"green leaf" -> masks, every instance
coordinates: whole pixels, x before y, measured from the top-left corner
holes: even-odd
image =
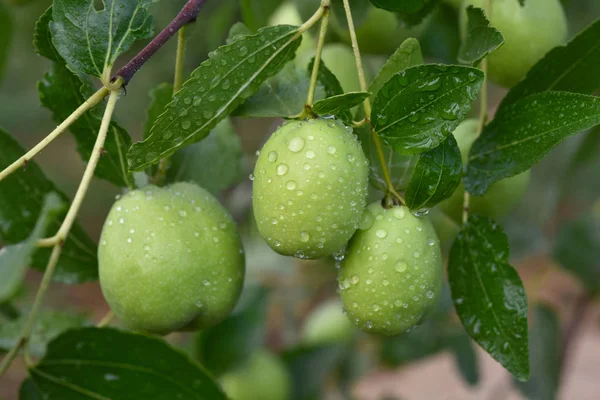
[[[318,71],[317,77],[317,81],[323,86],[325,93],[325,97],[330,97],[344,93],[343,89],[340,83],[335,75],[326,67],[325,63],[321,60]],[[313,57],[309,63],[307,69],[309,77],[314,67],[315,58]]]
[[[222,190],[231,186],[240,180],[244,169],[243,156],[240,140],[230,120],[226,118],[216,126],[206,139],[201,142],[185,147],[174,154],[171,159],[171,164],[167,172],[167,182],[193,181],[205,189],[216,195]]]
[[[466,11],[468,19],[466,36],[461,45],[458,57],[461,62],[476,65],[485,57],[500,47],[504,42],[504,38],[500,32],[495,28],[491,27],[489,22],[483,10],[469,5]]]
[[[404,13],[415,13],[419,11],[433,0],[404,0],[400,1],[396,0],[371,0],[371,3],[376,7],[390,11]]]
[[[8,6],[3,3],[0,3],[0,80],[2,77],[5,69],[9,59],[9,51],[12,40],[13,34],[13,23],[11,13],[10,15]]]
[[[479,368],[476,351],[469,336],[463,332],[446,337],[445,339],[446,345],[452,350],[458,370],[463,378],[469,385],[474,386],[478,384],[480,379]]]
[[[102,399],[155,400],[189,399],[206,400],[226,400],[225,396],[218,385],[206,371],[183,354],[171,347],[161,339],[107,328],[84,328],[68,331],[51,342],[45,355],[40,362],[29,370],[31,377],[43,395],[49,400],[72,400],[86,398]]]
[[[19,400],[44,400],[43,395],[39,391],[39,390],[31,378],[26,378],[22,383],[19,392]]]
[[[281,4],[284,0],[241,0],[241,10],[244,23],[254,32],[260,28],[266,26],[270,17],[273,13]]]
[[[420,45],[417,39],[411,38],[407,38],[400,46],[390,57],[370,84],[368,91],[372,93],[372,97],[374,98],[385,83],[394,75],[411,67],[423,64],[423,58]]]
[[[49,311],[43,310],[37,317],[29,344],[31,353],[36,357],[41,356],[45,353],[47,344],[63,332],[69,329],[81,327],[89,323],[84,315],[67,313],[62,311]],[[0,325],[0,348],[7,351],[15,346],[21,335],[29,317],[27,314],[23,314],[19,319]]]
[[[228,35],[226,42],[227,44],[231,44],[245,36],[251,36],[253,33],[248,26],[241,22],[237,22],[233,24],[229,30]]]
[[[562,343],[560,322],[556,313],[550,307],[540,304],[535,307],[533,319],[534,317],[534,321],[530,338],[530,361],[532,374],[530,380],[526,382],[513,381],[517,388],[530,400],[556,400],[560,383],[561,359],[561,351]]]
[[[565,46],[556,47],[549,52],[531,68],[525,78],[512,88],[502,101],[498,110],[502,110],[512,104],[532,94],[547,91],[562,91],[592,94],[600,88],[600,75],[597,71],[597,67],[600,63],[600,43],[598,39],[600,35],[600,19],[576,36]]]
[[[25,277],[26,270],[37,247],[37,241],[42,238],[49,224],[56,216],[56,214],[63,210],[65,205],[57,193],[50,193],[45,196],[43,208],[33,231],[27,239],[19,244],[3,247],[0,251],[0,264],[2,267],[0,270],[0,303],[3,303],[13,297],[20,287]]]
[[[580,94],[561,92],[544,92],[529,96],[505,108],[484,129],[481,135],[475,142],[470,152],[468,165],[464,181],[466,189],[473,195],[482,196],[491,184],[504,178],[516,175],[529,169],[565,138],[586,130],[600,123],[600,98]]]
[[[165,110],[167,105],[173,100],[173,85],[170,83],[162,83],[152,89],[149,94],[150,98],[150,103],[147,110],[147,118],[144,127],[144,138],[148,138],[150,135],[151,129],[158,118]]]
[[[95,92],[93,85],[87,78],[76,75],[68,69],[63,58],[59,55],[52,43],[49,26],[52,16],[52,8],[49,8],[40,18],[36,24],[34,44],[39,54],[53,61],[52,70],[37,84],[41,103],[53,113],[53,118],[58,124],[64,120],[89,97]],[[113,121],[110,125],[109,132],[104,147],[105,153],[101,158],[95,171],[95,176],[105,179],[119,186],[131,186],[132,178],[127,168],[125,156],[127,150],[132,143],[128,132]],[[84,161],[89,159],[101,124],[102,112],[96,108],[87,112],[70,126],[69,130],[73,133],[78,146],[78,150]]]
[[[335,370],[344,355],[344,346],[338,345],[324,346],[300,347],[288,351],[283,354],[283,358],[292,377],[293,394],[292,399],[296,400],[321,399],[321,391],[330,374]]]
[[[38,165],[33,161],[29,161],[25,171],[17,171],[0,182],[0,240],[7,244],[15,244],[24,241],[32,232],[41,213],[45,196],[49,193],[57,192],[65,203],[70,203],[69,199],[57,189],[53,183],[47,179]],[[78,223],[75,223],[63,248],[53,280],[66,283],[79,283],[97,279],[97,261],[96,257],[97,249],[95,243],[91,240]],[[26,152],[7,132],[0,129],[0,170],[6,168]],[[35,253],[32,264],[36,269],[45,270],[51,249],[40,249]],[[53,235],[59,229],[64,213],[51,222],[45,235]]]
[[[484,77],[483,72],[475,68],[460,66],[452,66],[429,64],[409,68],[395,75],[387,81],[379,91],[374,102],[372,116],[373,126],[384,142],[399,152],[405,154],[414,154],[423,152],[436,147],[443,142],[466,116],[481,87]]]
[[[297,114],[302,111],[305,104],[306,94],[310,84],[310,80],[309,76],[304,69],[298,67],[293,63],[288,63],[284,67],[277,75],[266,80],[255,94],[250,97],[231,114],[237,116],[259,118],[273,118],[288,117]],[[318,84],[315,91],[315,98],[319,99],[323,98],[325,94],[322,85]]]
[[[561,226],[556,241],[553,252],[554,258],[568,271],[577,277],[590,293],[594,294],[600,292],[600,261],[598,257],[600,253],[600,215],[591,213],[572,221],[567,222]]]
[[[425,19],[434,11],[440,2],[440,0],[411,0],[402,3],[410,4],[411,2],[413,3],[420,2],[424,4],[419,10],[415,11],[399,12],[398,15],[399,18],[406,26],[411,27],[423,24]],[[376,0],[379,1],[383,1],[390,2],[394,0]]]
[[[347,111],[364,102],[364,100],[370,96],[370,92],[349,92],[342,94],[329,97],[315,102],[312,107],[313,111],[318,115],[323,116],[342,116]]]
[[[82,104],[94,91],[93,87],[88,80],[81,79],[74,74],[63,63],[57,62],[52,67],[52,71],[45,74],[43,79],[38,84],[38,89],[42,105],[52,111],[54,121],[60,123],[70,116],[72,112]],[[113,121],[110,126],[104,148],[104,152],[95,171],[95,176],[105,179],[119,186],[132,186],[132,178],[127,168],[126,153],[131,144],[131,139],[127,131]],[[90,158],[101,123],[102,117],[98,109],[92,109],[82,116],[69,127],[76,140],[78,151],[85,162]]]
[[[451,196],[459,185],[462,178],[462,160],[460,150],[454,137],[451,134],[441,145],[422,154],[416,166],[411,179],[406,190],[405,199],[408,207],[413,210],[417,210],[430,208]]]
[[[528,348],[527,313],[527,299],[523,285],[516,270],[508,263],[509,251],[508,240],[501,228],[490,219],[472,214],[456,239],[450,251],[449,257],[448,276],[453,300],[458,316],[469,335],[485,350],[519,380],[527,380],[530,374]]]
[[[269,297],[269,290],[263,287],[257,286],[246,288],[239,304],[231,315],[221,323],[209,329],[199,332],[197,342],[199,357],[203,365],[216,375],[220,375],[245,362],[250,355],[257,349],[265,345],[266,337],[266,325]]]
[[[443,350],[444,346],[442,339],[441,330],[437,324],[432,320],[428,320],[421,325],[408,333],[394,337],[386,337],[382,339],[381,345],[379,351],[379,355],[383,363],[389,367],[396,367],[420,360],[433,355]]]
[[[192,73],[191,77],[176,94],[164,113],[160,116],[152,128],[150,137],[143,141],[135,144],[131,147],[128,154],[130,169],[139,170],[156,163],[162,158],[173,154],[176,150],[205,138],[213,127],[235,109],[247,98],[254,94],[266,79],[278,73],[287,61],[293,58],[301,40],[296,27],[288,26],[262,28],[256,35],[244,37],[234,43],[220,47]]]
[[[50,28],[52,33],[52,43],[73,72],[80,74],[86,74],[98,77],[110,78],[110,72],[113,65],[118,56],[129,49],[136,40],[148,38],[153,34],[153,19],[146,9],[157,0],[138,0],[134,1],[108,0],[103,1],[104,8],[100,11],[96,10],[94,0],[54,0],[52,10],[52,20]]]

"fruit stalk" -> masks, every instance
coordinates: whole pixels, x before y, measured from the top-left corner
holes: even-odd
[[[321,26],[320,32],[318,40],[317,47],[313,69],[311,74],[311,78],[306,102],[306,107],[311,107],[314,101],[315,90],[318,76],[318,72],[320,65],[321,60],[321,56],[325,41],[325,37],[327,32],[328,25],[330,12],[330,0],[323,0],[320,7],[323,11]]]

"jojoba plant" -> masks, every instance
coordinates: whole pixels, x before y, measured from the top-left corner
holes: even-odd
[[[219,322],[231,312],[240,294],[244,276],[244,253],[235,223],[229,214],[210,193],[191,183],[177,183],[165,188],[150,186],[128,193],[114,204],[103,227],[98,254],[100,283],[105,298],[117,316],[131,329],[163,334],[183,328],[206,328]]]
[[[395,335],[408,331],[422,322],[433,309],[440,296],[442,280],[442,259],[439,241],[433,228],[427,217],[416,217],[405,207],[401,206],[388,209],[383,208],[380,202],[369,204],[365,211],[359,229],[349,244],[347,253],[341,265],[339,280],[339,290],[348,318],[363,330],[386,335]]]
[[[368,171],[368,163],[360,146],[351,129],[332,119],[311,119],[307,121],[292,121],[283,125],[273,134],[262,148],[254,170],[253,193],[253,209],[259,231],[271,247],[279,253],[304,258],[320,258],[337,252],[346,244],[358,226],[366,202]]]

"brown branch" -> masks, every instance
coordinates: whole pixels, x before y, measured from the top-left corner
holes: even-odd
[[[129,62],[114,75],[111,81],[113,82],[119,77],[123,79],[123,86],[127,85],[140,68],[166,43],[185,25],[195,20],[199,12],[207,0],[189,0],[179,13],[163,31],[162,31],[143,49]]]

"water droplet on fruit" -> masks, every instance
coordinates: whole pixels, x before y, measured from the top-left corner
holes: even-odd
[[[387,231],[386,231],[382,229],[378,229],[376,232],[376,236],[379,238],[383,239],[383,238],[387,237]]]
[[[336,148],[333,146],[328,146],[327,151],[328,153],[333,155],[334,154],[336,153]]]
[[[300,235],[300,241],[305,243],[309,241],[310,239],[310,234],[307,232],[301,232]]]
[[[288,168],[287,164],[279,164],[277,167],[277,174],[281,176],[286,174],[287,173],[289,168]]]
[[[395,208],[393,212],[393,216],[398,219],[402,219],[404,218],[406,213],[405,212],[404,208]]]
[[[294,181],[288,181],[286,184],[286,188],[289,190],[294,190],[296,187],[296,182]]]
[[[304,146],[304,141],[305,140],[300,137],[295,137],[290,140],[290,141],[288,145],[289,150],[293,152],[299,152]]]
[[[276,161],[278,156],[278,153],[274,151],[271,151],[268,156],[268,161],[272,163]]]
[[[305,154],[306,158],[307,158],[311,159],[315,157],[315,155],[314,151],[310,150],[307,150]]]
[[[398,261],[395,266],[395,270],[398,272],[404,272],[407,270],[408,266],[406,262],[402,261]]]

